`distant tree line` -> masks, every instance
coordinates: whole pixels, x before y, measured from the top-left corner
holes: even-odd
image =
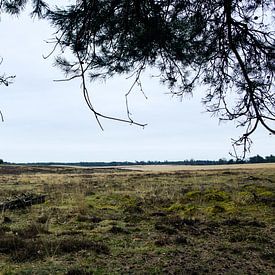
[[[262,156],[258,155],[254,156],[249,158],[249,163],[274,163],[275,161],[275,157],[274,155],[266,156],[264,159]]]
[[[239,161],[238,160],[230,159],[228,160],[224,158],[217,160],[194,160],[194,159],[179,161],[133,161],[135,162],[126,161],[116,162],[118,161],[108,162],[64,162],[66,163],[58,162],[48,162],[26,163],[19,163],[22,165],[63,165],[72,166],[95,167],[99,167],[122,166],[145,165],[212,165],[231,164],[254,163],[275,163],[275,156],[271,154],[270,156],[263,157],[259,155],[253,156],[248,159]],[[9,163],[5,162],[0,158],[0,164],[20,164],[18,163]]]

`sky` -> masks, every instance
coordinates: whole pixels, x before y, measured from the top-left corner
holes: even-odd
[[[80,80],[75,80],[67,82],[54,82],[58,79],[64,79],[63,73],[57,68],[53,66],[54,60],[54,55],[46,60],[42,57],[51,52],[51,46],[45,41],[53,36],[54,30],[50,28],[48,23],[32,19],[25,13],[19,17],[1,16],[0,27],[0,56],[4,59],[0,69],[0,74],[16,75],[14,83],[8,87],[0,86],[0,108],[4,116],[5,121],[0,124],[0,158],[9,162],[50,162],[111,161],[130,161],[204,159],[231,158],[229,154],[232,150],[231,143],[231,138],[237,138],[242,132],[234,122],[220,123],[218,119],[206,113],[201,101],[204,91],[204,86],[196,89],[194,96],[181,99],[172,96],[168,93],[168,89],[159,83],[157,79],[150,76],[153,72],[148,71],[142,80],[147,99],[143,95],[137,88],[129,97],[129,104],[131,112],[135,121],[148,124],[144,128],[112,121],[102,120],[104,131],[100,129],[93,115],[88,108],[83,98]],[[104,82],[97,82],[89,83],[88,87],[93,104],[98,111],[108,115],[126,118],[125,94],[131,86],[133,79],[126,79],[126,76],[119,76]],[[258,154],[265,156],[275,153],[275,137],[270,135],[263,129],[259,128],[257,133],[253,135],[253,145],[249,157]]]

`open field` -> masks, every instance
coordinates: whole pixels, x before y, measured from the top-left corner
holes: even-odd
[[[40,167],[20,166],[0,166],[0,203],[19,196],[30,193],[46,195],[46,202],[29,207],[2,211],[0,219],[0,274],[228,274],[274,274],[275,268],[275,165],[265,165],[193,167],[130,167],[136,170],[127,170],[123,167],[117,168]]]
[[[134,170],[139,171],[147,171],[166,172],[182,171],[199,170],[222,170],[227,169],[225,170],[246,169],[244,170],[251,169],[274,169],[275,171],[275,163],[258,163],[256,164],[234,164],[228,165],[230,164],[224,165],[172,165],[145,165],[125,166],[121,166],[122,169]]]

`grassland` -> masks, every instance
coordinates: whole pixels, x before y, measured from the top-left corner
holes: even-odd
[[[47,195],[46,202],[22,209],[2,211],[0,219],[0,274],[208,274],[274,274],[275,266],[275,165],[248,167],[243,166],[233,167],[228,166],[201,170],[191,169],[145,169],[141,171],[118,169],[92,169],[69,167],[36,167],[0,166],[0,202],[28,193],[43,194]]]

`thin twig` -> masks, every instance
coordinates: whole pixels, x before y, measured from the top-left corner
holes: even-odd
[[[4,122],[4,118],[2,113],[0,109],[0,113],[1,121]]]
[[[79,61],[81,71],[82,87],[84,98],[89,108],[93,113],[94,114],[98,124],[103,131],[104,129],[99,119],[100,118],[109,119],[107,120],[112,120],[125,123],[131,124],[143,127],[144,127],[148,124],[143,124],[136,122],[131,119],[123,119],[115,117],[105,115],[96,111],[91,103],[88,91],[86,87],[85,72],[83,65],[83,63],[78,53],[77,52],[77,56]]]

